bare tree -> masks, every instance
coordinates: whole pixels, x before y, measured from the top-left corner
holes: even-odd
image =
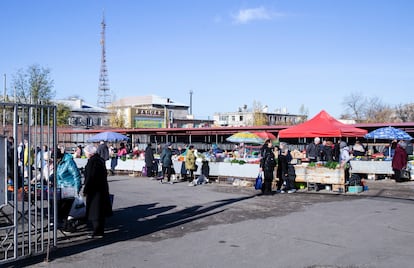
[[[346,97],[345,98],[342,104],[345,108],[347,114],[351,116],[351,118],[359,122],[363,121],[365,119],[364,116],[363,109],[366,102],[366,98],[360,94],[355,92],[350,95]]]
[[[381,99],[375,96],[371,98],[368,98],[366,104],[365,104],[363,109],[364,117],[364,122],[370,123],[373,122],[388,122],[392,121],[392,115],[393,113],[389,106],[383,103]]]
[[[414,121],[414,103],[409,103],[411,104],[400,104],[395,107],[395,114],[396,120],[398,120],[402,122],[410,122]]]
[[[350,118],[354,119],[358,122],[363,122],[367,123],[376,122],[380,123],[391,122],[405,122],[414,121],[414,104],[401,104],[397,106],[392,107],[387,104],[383,103],[381,99],[376,96],[369,98],[364,97],[356,93],[354,93],[347,97],[346,97],[343,103],[346,108],[346,113],[341,116],[341,118]]]
[[[11,89],[9,89],[15,92],[10,92],[10,94],[15,96],[15,101],[21,103],[46,104],[50,104],[55,95],[53,88],[54,81],[50,77],[50,69],[46,68],[43,68],[38,65],[31,65],[25,70],[20,69],[13,77]]]

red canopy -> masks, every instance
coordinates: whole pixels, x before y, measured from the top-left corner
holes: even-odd
[[[323,110],[311,119],[301,124],[293,126],[283,130],[279,131],[279,138],[286,138],[327,137],[362,137],[367,134],[367,130],[362,129],[354,127],[340,122],[328,114],[326,111]]]

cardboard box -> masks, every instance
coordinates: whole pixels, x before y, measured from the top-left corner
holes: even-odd
[[[348,192],[351,193],[359,193],[363,191],[363,186],[349,186],[348,188]]]

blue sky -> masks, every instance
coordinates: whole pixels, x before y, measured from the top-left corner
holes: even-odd
[[[335,117],[344,112],[343,99],[353,93],[368,97],[379,97],[386,105],[413,103],[414,73],[414,0],[295,0],[265,1],[214,0],[194,1],[142,0],[94,1],[78,0],[56,1],[2,0],[0,4],[0,70],[3,90],[3,73],[7,76],[7,87],[19,69],[25,69],[33,63],[51,69],[57,98],[78,95],[91,104],[97,103],[101,50],[100,41],[101,21],[104,10],[106,22],[106,49],[109,85],[117,98],[152,94],[170,98],[175,101],[190,104],[189,90],[193,91],[193,112],[196,118],[212,118],[213,113],[235,111],[246,103],[249,108],[256,102],[269,107],[270,111],[286,107],[288,112],[297,113],[303,104],[311,117],[323,109]]]

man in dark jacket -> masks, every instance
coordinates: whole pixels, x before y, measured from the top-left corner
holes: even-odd
[[[320,139],[319,137],[315,137],[314,140],[314,142],[309,144],[306,148],[306,156],[309,160],[311,162],[315,162],[319,161],[322,155],[322,146],[320,143]]]
[[[104,160],[96,153],[96,147],[91,145],[87,145],[84,150],[88,160],[84,170],[85,177],[85,181],[83,193],[86,197],[86,213],[88,220],[92,221],[93,233],[87,236],[89,238],[102,238],[104,234],[105,220],[106,217],[112,216],[112,205],[110,200],[109,189],[107,178],[107,172]]]
[[[277,176],[279,180],[277,186],[277,193],[283,193],[285,192],[292,193],[296,192],[295,185],[295,180],[296,176],[294,167],[291,163],[292,158],[290,154],[290,152],[287,147],[281,147],[280,153],[278,159]],[[284,181],[285,183],[285,187],[284,189],[280,189]]]
[[[271,195],[272,193],[272,189],[271,189],[273,178],[274,180],[274,171],[276,164],[275,156],[273,150],[272,144],[270,140],[265,142],[265,146],[262,147],[262,155],[263,155],[260,162],[260,167],[263,172],[264,172],[264,181],[262,189],[262,193],[265,195]]]
[[[160,183],[163,183],[163,179],[167,174],[167,180],[171,185],[174,182],[170,181],[172,171],[171,169],[173,164],[172,159],[172,145],[171,143],[167,143],[162,152],[160,156],[160,162],[162,165],[163,177],[160,181]]]
[[[109,149],[106,143],[107,142],[101,141],[97,149],[96,153],[105,161],[109,160]]]
[[[145,165],[148,177],[152,177],[156,174],[155,169],[156,163],[154,157],[153,151],[151,147],[151,143],[148,143],[146,148],[145,151]]]

